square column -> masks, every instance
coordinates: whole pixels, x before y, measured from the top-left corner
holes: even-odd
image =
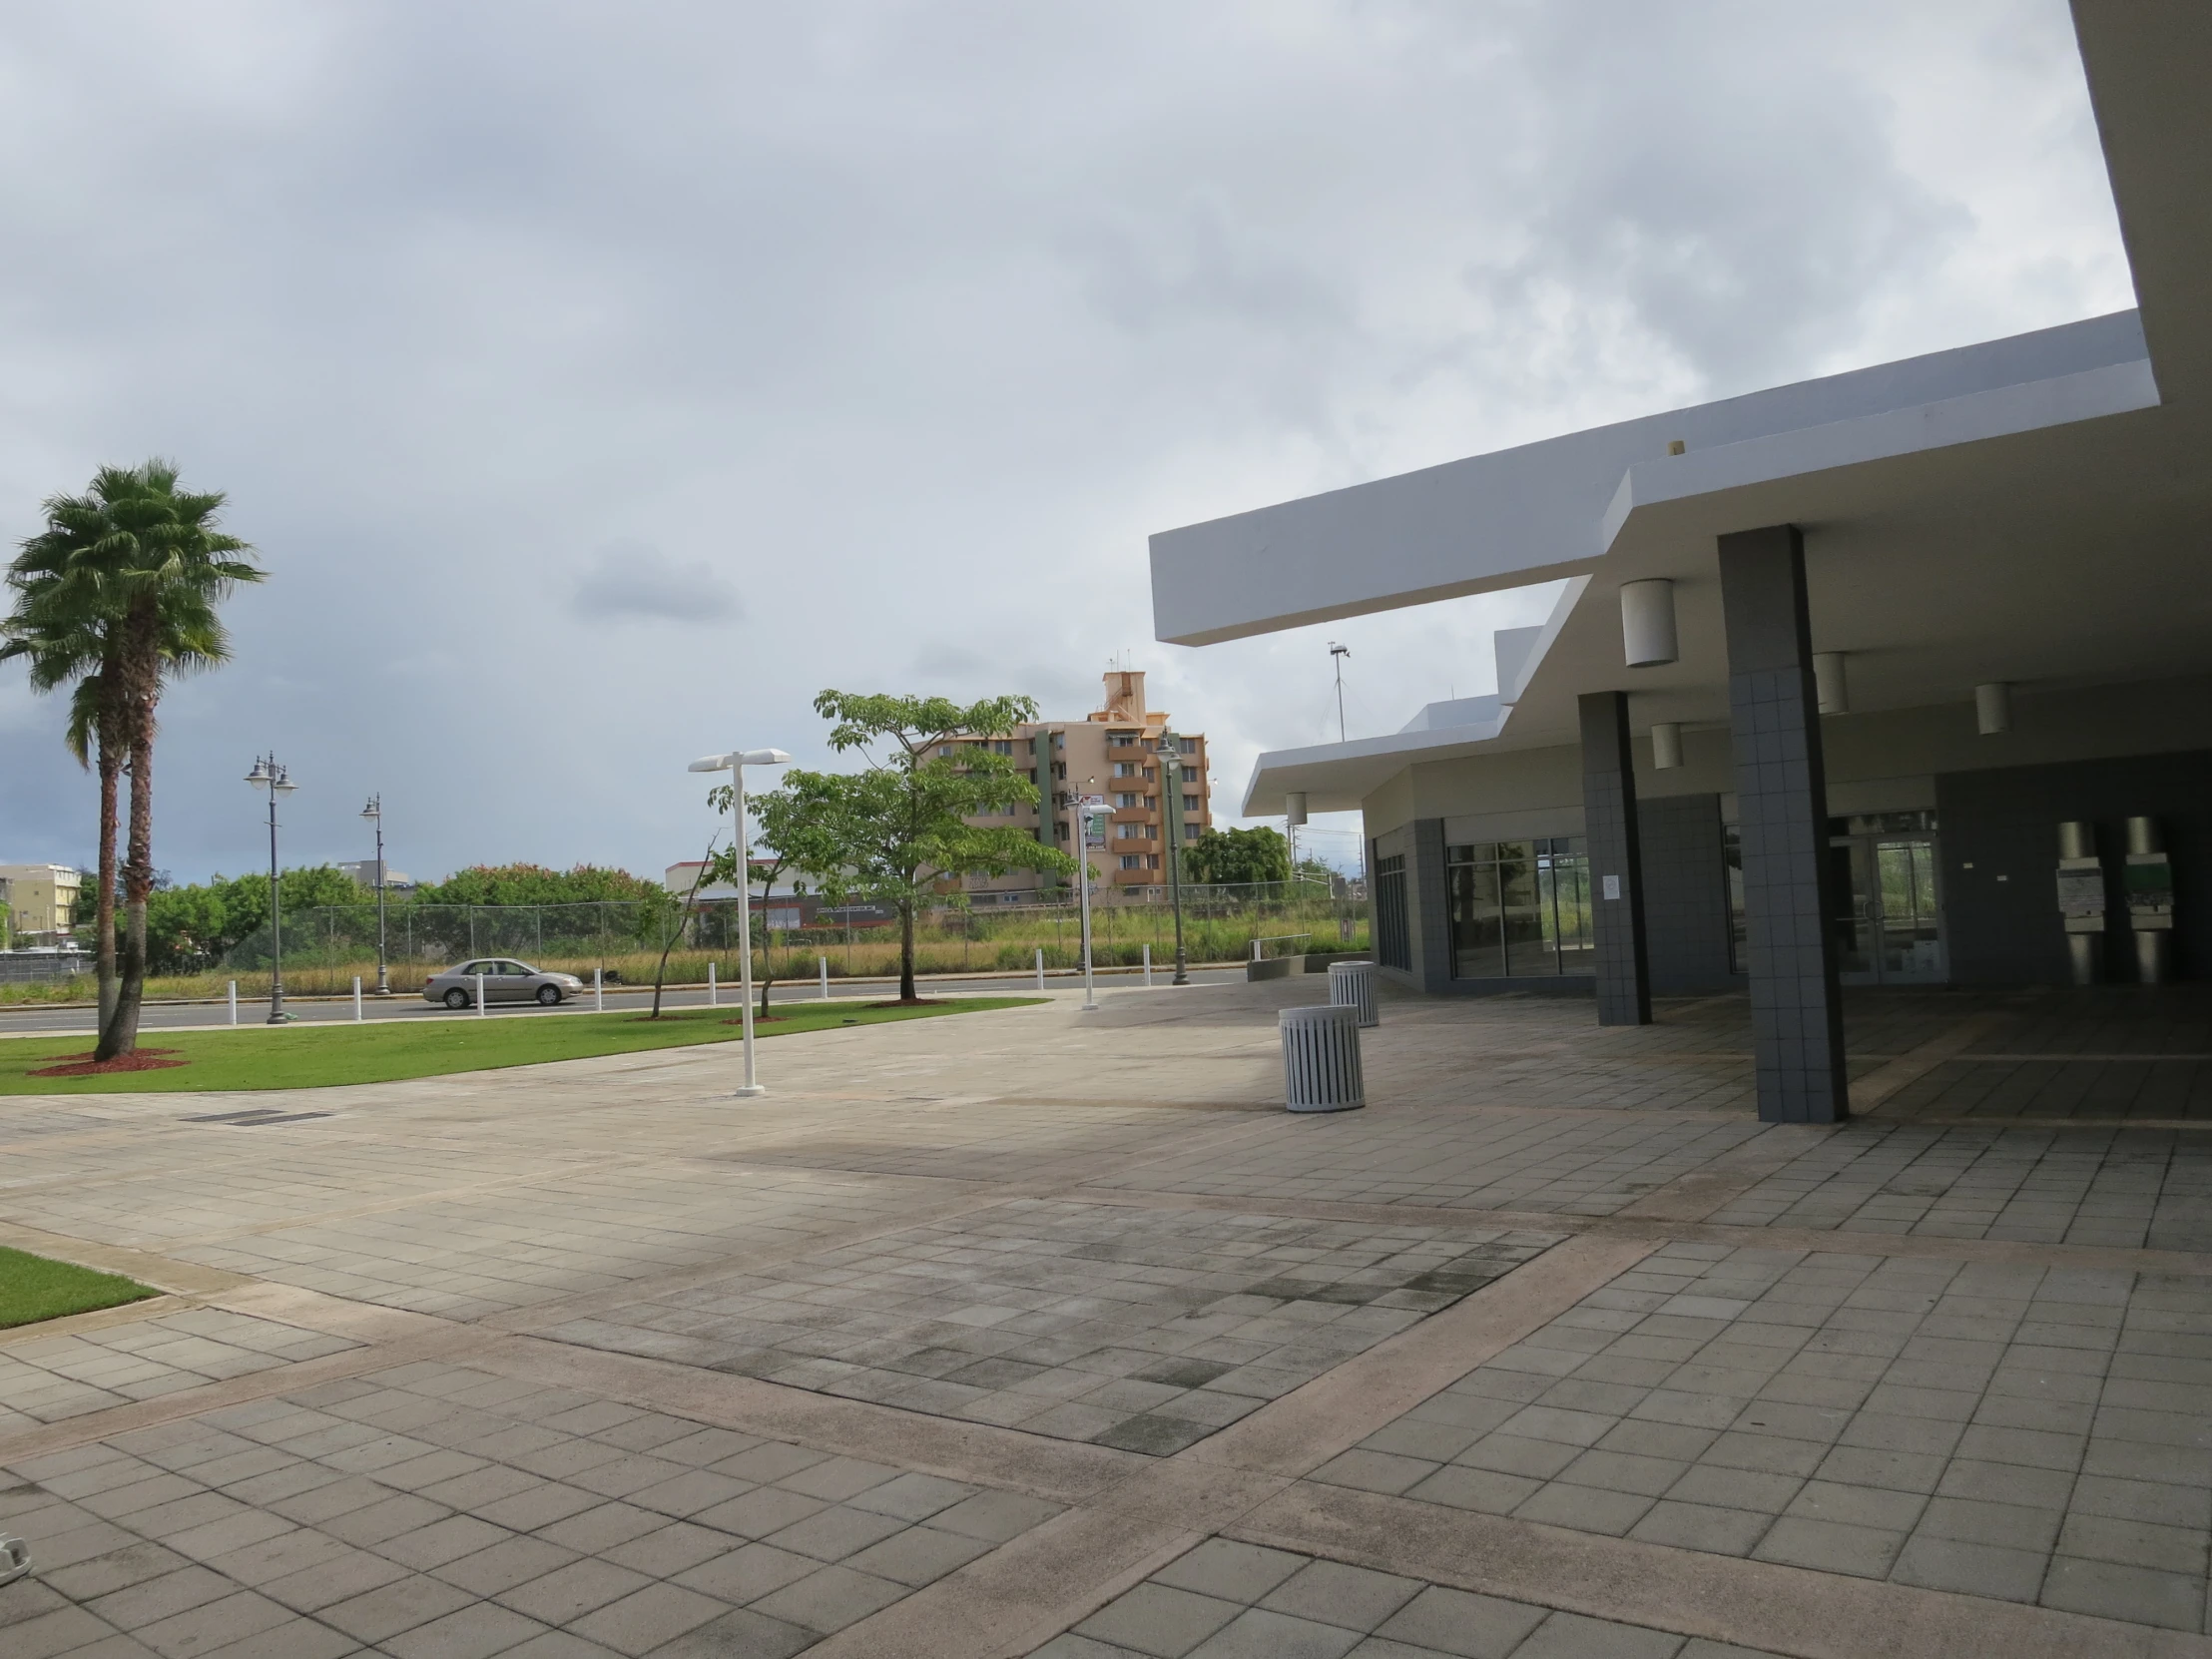
[[[1578,700],[1583,778],[1584,813],[1594,926],[1598,1015],[1600,1025],[1635,1025],[1651,1023],[1650,982],[1627,693],[1607,692],[1581,695]]]
[[[1718,551],[1730,676],[1730,718],[1738,798],[1759,1119],[1772,1122],[1840,1122],[1849,1116],[1840,989],[1834,936],[1825,770],[1812,661],[1802,532],[1791,524],[1719,536]]]

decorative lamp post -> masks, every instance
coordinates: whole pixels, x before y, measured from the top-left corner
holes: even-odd
[[[370,797],[360,816],[373,822],[375,830],[375,884],[378,932],[377,972],[374,994],[379,997],[389,997],[386,933],[386,872],[381,828],[380,794]]]
[[[1088,853],[1094,840],[1103,853],[1107,837],[1106,829],[1110,816],[1104,797],[1096,793],[1097,780],[1086,780],[1086,793],[1079,801],[1076,810],[1080,862],[1078,875],[1081,900],[1081,936],[1085,991],[1082,1011],[1098,1011],[1095,995],[1091,901],[1092,871]]]
[[[750,857],[746,799],[743,773],[745,766],[788,766],[792,755],[778,749],[759,749],[703,758],[692,763],[688,770],[695,773],[731,772],[733,783],[734,837],[743,918],[740,943],[744,1082],[737,1092],[740,1097],[755,1097],[766,1092],[756,1079],[754,1013],[752,994]]]
[[[1181,784],[1182,765],[1179,741],[1173,733],[1165,733],[1160,740],[1162,786],[1168,802],[1167,818],[1170,837],[1169,864],[1175,935],[1175,968],[1172,985],[1187,985],[1189,981],[1184,931],[1180,872],[1184,844]]]
[[[281,967],[280,892],[277,846],[277,801],[297,788],[288,781],[287,769],[276,762],[273,755],[258,759],[245,781],[257,789],[268,792],[271,870],[271,916],[273,951],[273,975],[269,1023],[283,1023],[290,1017],[284,1012]]]

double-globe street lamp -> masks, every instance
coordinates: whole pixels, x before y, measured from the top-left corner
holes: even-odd
[[[276,761],[273,755],[259,758],[245,780],[253,787],[268,792],[269,812],[273,975],[269,1023],[282,1023],[289,1017],[284,1013],[281,968],[280,898],[277,850],[277,801],[297,787],[289,783],[287,770]]]
[[[377,969],[374,994],[379,997],[389,997],[386,937],[386,889],[384,853],[381,827],[380,793],[370,797],[360,816],[365,820],[373,821],[375,831],[375,884],[378,931]]]
[[[694,773],[730,772],[732,776],[735,847],[742,920],[740,946],[744,1083],[736,1092],[741,1097],[754,1097],[766,1092],[756,1079],[754,1012],[752,996],[750,854],[744,772],[746,766],[788,766],[791,754],[771,748],[706,757],[692,762],[688,770]]]

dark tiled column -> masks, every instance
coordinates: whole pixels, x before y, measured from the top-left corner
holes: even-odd
[[[1442,819],[1415,820],[1411,826],[1408,876],[1409,921],[1413,931],[1412,943],[1414,970],[1421,988],[1434,995],[1449,991],[1453,968],[1449,926],[1449,898],[1446,879],[1444,827]]]
[[[1762,1121],[1835,1123],[1849,1116],[1841,1005],[1829,896],[1828,819],[1823,755],[1812,666],[1802,532],[1792,524],[1720,536],[1718,549],[1730,674],[1730,714],[1739,809],[1758,1110]]]
[[[1651,1022],[1648,961],[1627,695],[1623,691],[1583,694],[1578,699],[1583,777],[1584,816],[1594,917],[1598,1017],[1601,1025],[1637,1025]]]

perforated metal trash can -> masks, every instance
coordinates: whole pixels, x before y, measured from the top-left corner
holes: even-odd
[[[1286,1076],[1286,1105],[1293,1112],[1327,1112],[1362,1108],[1365,1104],[1357,1008],[1333,1004],[1281,1010],[1279,1016]]]
[[[1328,969],[1331,1004],[1355,1007],[1358,1011],[1358,1023],[1361,1028],[1376,1028],[1380,1022],[1375,986],[1375,968],[1372,962],[1333,962]]]

